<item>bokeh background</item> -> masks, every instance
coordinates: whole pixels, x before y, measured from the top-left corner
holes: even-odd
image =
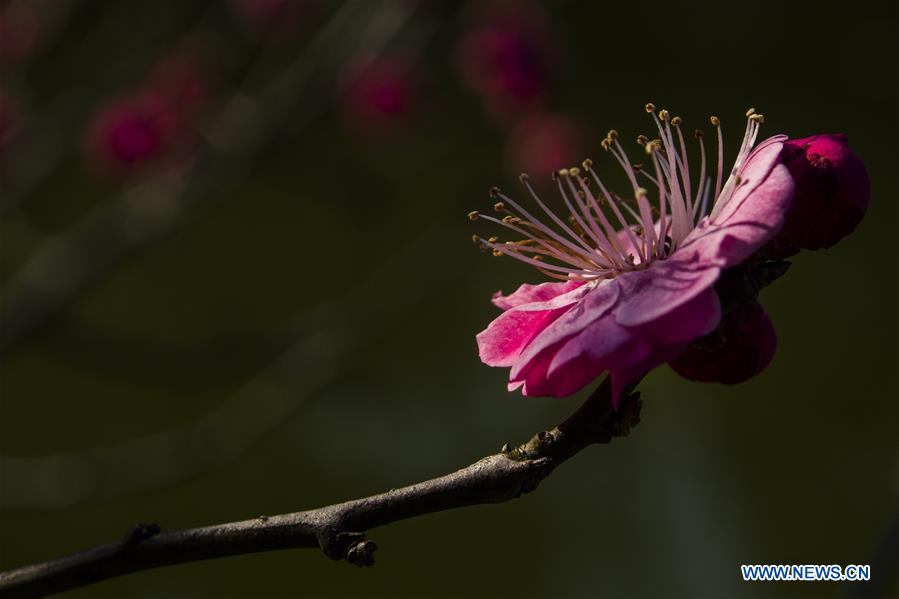
[[[846,133],[870,170],[873,199],[866,219],[854,234],[830,250],[796,256],[791,272],[762,295],[780,336],[773,364],[760,377],[736,387],[690,383],[663,367],[643,381],[644,419],[629,438],[583,452],[523,500],[423,517],[371,532],[380,547],[374,569],[356,569],[307,550],[245,556],[130,575],[71,593],[71,597],[460,597],[675,597],[897,596],[895,542],[899,532],[897,210],[896,8],[880,3],[749,3],[452,2],[268,0],[125,2],[90,0],[0,2],[0,317],[0,567],[9,568],[114,540],[139,521],[172,529],[315,507],[439,475],[557,423],[582,399],[525,399],[505,391],[505,372],[480,365],[473,337],[495,314],[489,295],[541,277],[526,266],[478,253],[468,238],[489,232],[464,214],[489,207],[489,185],[514,189],[524,169],[551,195],[550,169],[600,155],[599,140],[613,126],[627,139],[647,131],[646,100],[671,109],[693,128],[721,115],[732,157],[748,106],[765,113],[767,134]],[[739,578],[740,563],[875,563],[871,584],[745,584]]]

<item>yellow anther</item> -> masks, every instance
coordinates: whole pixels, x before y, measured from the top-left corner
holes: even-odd
[[[584,169],[589,171],[592,168],[593,162],[590,158],[586,159],[582,162],[582,166]]]
[[[644,188],[640,187],[641,188],[637,188],[636,193],[635,191],[637,197],[645,197],[648,195],[648,191]]]
[[[659,113],[659,119],[664,122],[668,120],[670,116],[670,114],[666,109],[662,109]]]
[[[679,126],[682,124],[682,120],[680,116],[676,116],[672,118],[671,122],[673,126]]]
[[[611,143],[608,138],[602,140],[601,145],[602,148],[607,151],[609,150]]]
[[[747,117],[751,117],[754,113],[755,115],[755,110],[754,108],[750,108],[746,111],[745,116]]]
[[[478,220],[479,215],[478,211],[472,211],[468,213],[468,216],[469,220],[474,221]]]
[[[503,223],[512,224],[516,224],[521,222],[520,218],[509,215],[504,217],[503,217],[502,221]]]
[[[568,177],[570,173],[569,169],[565,168],[564,168],[557,171],[559,176],[566,177]]]
[[[716,116],[710,116],[710,121],[713,126],[719,126],[720,122],[719,118]]]
[[[568,171],[569,175],[573,177],[578,177],[580,173],[580,169],[576,167],[571,167]]]
[[[496,243],[499,239],[498,237],[494,236],[493,236],[488,239],[488,241],[491,243]]]
[[[503,254],[500,250],[496,249],[493,249],[492,254],[495,257],[499,257],[503,255]]]
[[[648,142],[648,138],[644,135],[643,136],[642,134],[637,136],[636,141],[639,145],[644,145]]]
[[[646,144],[645,148],[648,155],[649,154],[661,150],[663,146],[661,139],[654,139]]]
[[[759,123],[763,123],[764,121],[764,116],[761,114],[754,114],[749,117],[751,121]]]
[[[502,211],[506,208],[503,202],[496,202],[493,206],[494,210],[498,212]]]
[[[607,134],[607,138],[612,141],[613,141],[618,138],[618,134],[617,130],[611,129]]]
[[[653,113],[655,110],[655,105],[650,102],[645,105],[645,109],[647,113]]]

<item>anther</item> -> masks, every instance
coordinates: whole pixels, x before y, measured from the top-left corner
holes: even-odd
[[[573,168],[568,169],[568,174],[573,177],[578,177],[580,173],[580,169],[576,167],[571,167]]]
[[[589,159],[585,159],[582,163],[583,168],[588,171],[592,168],[593,162],[592,160],[588,158]]]
[[[640,146],[644,145],[648,142],[648,138],[646,136],[641,134],[637,136],[636,141]]]
[[[492,187],[491,187],[489,191],[489,195],[491,198],[495,198],[499,196],[500,190],[498,187],[494,186]]]
[[[505,206],[503,202],[496,202],[493,206],[494,210],[498,212],[500,212],[504,210]]]
[[[659,119],[663,122],[668,120],[670,115],[670,114],[666,109],[662,109],[659,113]]]
[[[681,125],[682,121],[681,117],[677,116],[675,116],[671,121],[672,125],[677,127]]]
[[[516,224],[521,222],[520,218],[509,215],[504,217],[503,216],[502,222],[508,224]]]
[[[500,250],[496,249],[493,249],[492,254],[495,257],[499,257],[503,255],[503,254]]]
[[[655,105],[650,102],[645,105],[645,109],[647,113],[653,113],[655,110]]]
[[[641,187],[636,189],[636,196],[639,197],[644,197],[648,196],[648,191],[644,188]]]
[[[710,116],[710,121],[712,125],[717,127],[720,123],[719,117],[715,116]]]
[[[704,133],[701,130],[697,129],[695,130],[694,131],[694,138],[699,139],[703,138],[704,137]]]
[[[764,121],[764,116],[761,114],[754,114],[749,117],[749,120],[754,121],[752,122],[763,123]]]
[[[643,167],[643,165],[639,163],[637,163],[631,165],[632,169],[637,173],[641,172]]]
[[[522,184],[526,184],[527,181],[529,181],[529,175],[526,173],[522,173],[519,175],[519,179]]]
[[[491,237],[487,240],[491,243],[495,243],[498,242],[499,238],[496,236],[492,236],[494,237]]]
[[[607,134],[607,139],[613,141],[618,138],[618,134],[617,130],[611,129]]]
[[[611,144],[610,140],[607,138],[602,140],[601,145],[602,148],[607,151],[609,150]]]
[[[474,221],[478,220],[479,215],[478,211],[472,211],[468,213],[468,216],[469,220]]]
[[[558,175],[564,177],[568,177],[570,173],[569,169],[565,168],[558,170]]]
[[[754,108],[750,108],[746,111],[745,116],[747,117],[751,117],[754,113],[755,115],[755,110]]]

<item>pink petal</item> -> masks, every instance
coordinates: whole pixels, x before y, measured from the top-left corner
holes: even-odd
[[[714,264],[695,263],[691,260],[676,259],[678,251],[673,256],[666,260],[653,263],[644,270],[625,273],[616,278],[621,289],[621,298],[615,312],[616,321],[623,326],[632,327],[652,322],[684,304],[712,286],[718,278],[721,270]]]
[[[524,348],[541,332],[561,316],[586,293],[587,289],[582,285],[578,285],[569,291],[556,296],[546,301],[521,304],[506,311],[491,322],[485,330],[478,334],[476,338],[479,348],[480,359],[486,364],[492,366],[512,366]]]
[[[618,297],[618,286],[615,279],[599,281],[595,287],[589,287],[581,301],[550,326],[545,327],[528,345],[514,365],[510,373],[510,380],[518,380],[524,377],[519,375],[524,370],[529,370],[533,367],[529,364],[545,350],[556,345],[570,337],[579,333],[592,322],[604,316],[614,305]]]
[[[528,284],[523,284],[512,294],[505,296],[499,290],[494,294],[491,301],[498,307],[505,310],[524,304],[536,302],[545,302],[570,291],[584,284],[583,281],[572,280],[563,282],[547,282],[536,285]]]
[[[708,288],[689,301],[656,320],[645,324],[640,327],[640,334],[659,344],[666,345],[684,341],[688,342],[712,332],[718,325],[721,319],[721,307],[717,294],[713,288]]]
[[[689,342],[712,331],[720,322],[720,306],[716,293],[710,287],[691,300],[653,322],[634,328],[621,327],[610,312],[591,323],[576,335],[546,348],[537,355],[519,365],[516,374],[510,376],[510,391],[523,385],[522,393],[529,396],[542,395],[564,397],[577,392],[608,370],[613,373],[614,398],[616,402],[621,389],[637,378],[680,353]]]

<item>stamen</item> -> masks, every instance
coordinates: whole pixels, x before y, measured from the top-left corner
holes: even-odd
[[[557,214],[538,196],[525,173],[520,176],[521,182],[555,227],[543,222],[494,186],[489,191],[497,218],[474,211],[467,214],[470,220],[485,220],[511,230],[524,238],[517,241],[500,242],[497,235],[484,239],[475,235],[471,239],[483,251],[490,250],[494,256],[508,256],[533,266],[548,277],[561,280],[590,280],[613,277],[622,272],[646,267],[651,261],[664,259],[677,249],[689,233],[710,215],[713,219],[745,181],[738,175],[751,154],[764,117],[752,108],[746,111],[747,122],[742,142],[728,177],[724,180],[723,134],[718,116],[709,118],[717,133],[717,175],[713,191],[702,130],[693,132],[699,144],[700,166],[695,192],[690,171],[686,140],[682,130],[683,120],[663,109],[656,113],[655,104],[647,103],[645,109],[653,118],[659,137],[651,140],[645,135],[637,136],[636,141],[651,158],[655,174],[650,174],[644,166],[632,162],[618,140],[619,133],[612,128],[601,142],[601,147],[612,155],[627,177],[633,192],[633,200],[620,197],[606,187],[590,159],[582,161],[585,177],[579,167],[564,168],[551,173],[568,214]],[[641,176],[653,184],[659,193],[657,207],[650,202],[649,192],[637,182]],[[603,203],[610,209],[620,228],[613,227]],[[591,179],[596,185],[596,193],[591,187]],[[562,264],[547,263],[547,258]]]
[[[720,119],[716,116],[711,116],[710,119],[711,124],[716,127],[718,145],[717,168],[717,174],[715,192],[715,198],[719,197],[721,192],[723,169],[723,136],[720,124]]]

